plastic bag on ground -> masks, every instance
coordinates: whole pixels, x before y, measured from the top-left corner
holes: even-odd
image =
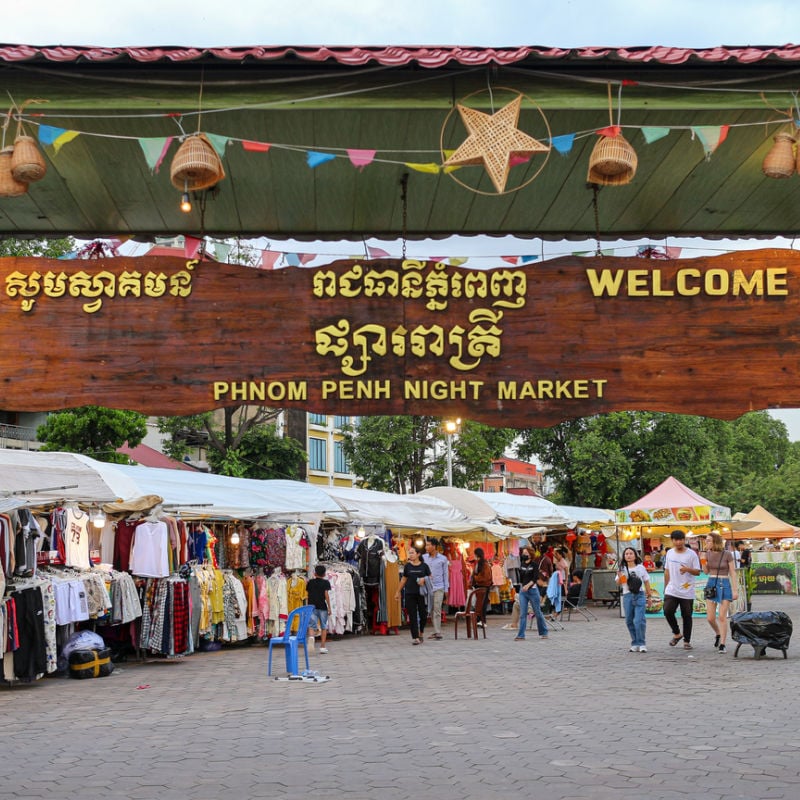
[[[792,632],[792,620],[786,613],[778,611],[767,611],[763,612],[741,612],[733,615],[730,621],[731,637],[738,642],[752,645],[758,648],[770,647],[776,649],[784,649],[788,647]]]

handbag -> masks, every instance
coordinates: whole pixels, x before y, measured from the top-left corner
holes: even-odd
[[[717,588],[716,584],[712,586],[706,585],[703,591],[704,597],[707,600],[716,600],[717,596]],[[723,559],[721,554],[716,576],[715,576],[718,581],[720,574],[721,563]]]
[[[626,570],[628,571],[627,584],[629,592],[637,596],[640,592],[642,587],[642,579],[634,572],[632,574],[626,564]]]

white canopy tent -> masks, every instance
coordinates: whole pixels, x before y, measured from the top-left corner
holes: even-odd
[[[493,524],[490,520],[470,517],[461,510],[445,500],[429,494],[399,495],[363,489],[340,487],[321,487],[323,491],[346,510],[332,515],[344,522],[379,523],[394,528],[428,530],[470,538],[475,535],[485,538],[486,534],[499,539],[506,538],[512,532],[504,526]]]
[[[588,526],[615,526],[615,521],[614,512],[610,510],[590,507],[586,507],[562,505],[558,505],[559,510],[579,525]]]
[[[89,504],[100,504],[123,500],[132,500],[144,494],[133,480],[118,470],[116,465],[100,462],[86,456],[73,453],[0,449],[0,494],[4,495],[6,509],[74,501]]]
[[[258,480],[179,470],[133,466],[114,465],[118,470],[138,487],[141,494],[159,494],[163,499],[164,505],[193,518],[218,519],[254,519],[272,516],[310,515],[326,516],[340,507],[315,485],[289,480]]]
[[[476,497],[482,500],[494,510],[498,519],[504,522],[520,526],[555,528],[569,528],[574,527],[575,523],[553,503],[543,498],[530,495],[519,495],[502,492],[472,492]]]

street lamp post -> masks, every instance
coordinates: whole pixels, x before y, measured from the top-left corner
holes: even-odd
[[[452,441],[453,435],[459,431],[461,422],[460,418],[455,420],[444,420],[444,429],[446,437],[447,475],[447,485],[452,488]]]

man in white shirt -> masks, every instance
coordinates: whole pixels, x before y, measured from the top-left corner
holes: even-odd
[[[664,578],[665,586],[663,612],[673,634],[670,644],[673,648],[683,639],[685,650],[691,650],[692,618],[695,595],[695,578],[701,571],[699,557],[695,551],[686,547],[685,533],[680,530],[673,530],[670,535],[673,547],[668,550],[664,560]],[[677,624],[676,613],[679,606],[681,611],[682,633]]]
[[[431,575],[430,577],[433,591],[432,607],[429,606],[434,630],[434,634],[429,638],[442,640],[441,627],[441,620],[442,608],[449,590],[449,561],[444,555],[438,552],[436,544],[429,539],[426,544],[426,552],[423,556],[423,560],[429,567]]]

